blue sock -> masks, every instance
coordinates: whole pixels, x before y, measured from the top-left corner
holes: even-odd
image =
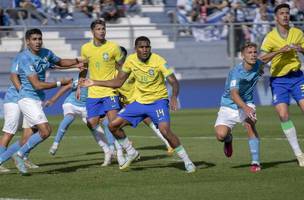
[[[103,120],[102,124],[104,128],[105,135],[107,139],[108,143],[109,146],[114,145],[115,141],[115,139],[113,135],[109,129],[108,124],[109,126],[109,122],[108,119],[104,119],[106,120]]]
[[[23,157],[25,154],[27,152],[34,148],[34,147],[40,143],[44,140],[40,135],[38,131],[37,133],[33,134],[24,145],[20,148],[18,152],[17,152],[19,156]]]
[[[0,146],[0,155],[4,152],[5,152],[7,148],[4,146]]]
[[[16,142],[8,147],[7,150],[0,155],[0,162],[1,164],[10,158],[11,158],[12,155],[18,151],[21,147],[18,140],[17,142],[16,140]]]
[[[252,164],[260,164],[259,153],[259,139],[255,137],[253,138],[249,138],[248,141],[251,155],[252,159]]]
[[[65,134],[67,129],[68,129],[69,125],[74,121],[75,117],[73,115],[69,115],[69,114],[63,117],[65,118],[61,121],[61,122],[58,128],[56,136],[54,142],[59,143],[60,143],[60,142]]]

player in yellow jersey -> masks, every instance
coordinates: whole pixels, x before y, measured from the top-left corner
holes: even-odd
[[[131,73],[128,78],[120,88],[118,88],[118,91],[120,96],[120,100],[124,106],[125,106],[133,102],[133,95],[135,88],[134,89],[135,78],[132,73]],[[153,123],[150,118],[146,117],[143,121],[149,128],[151,128],[158,138],[160,138],[166,146],[167,148],[167,154],[170,156],[172,156],[174,152],[174,150],[170,145],[167,140],[163,137],[159,130]],[[121,49],[122,53],[124,56],[125,58],[127,55],[127,50],[123,47],[121,45]]]
[[[120,48],[116,43],[109,41],[105,39],[106,31],[106,25],[104,21],[99,19],[91,22],[91,31],[93,35],[93,40],[81,46],[81,57],[85,60],[87,60],[87,70],[80,72],[80,77],[84,78],[89,72],[89,78],[96,80],[110,80],[114,78],[116,74],[116,65],[121,65],[123,61]],[[93,135],[98,135],[103,132],[99,124],[101,118],[105,116],[110,122],[114,120],[121,107],[120,106],[118,95],[116,89],[101,87],[90,87],[88,90],[88,97],[86,102],[87,118],[87,124]],[[113,151],[109,147],[106,139],[102,133],[102,137],[103,144],[102,144],[105,155],[103,166],[106,166],[111,163],[111,159],[113,155]]]
[[[271,72],[270,82],[273,98],[273,104],[280,119],[282,128],[292,148],[300,166],[304,168],[304,155],[298,143],[296,130],[292,122],[289,117],[288,107],[290,102],[290,96],[294,97],[303,113],[304,111],[304,79],[303,72],[300,70],[301,66],[301,62],[297,53],[304,53],[304,33],[299,29],[294,27],[290,27],[289,23],[290,13],[290,8],[288,4],[280,4],[275,9],[275,13],[276,27],[266,35],[261,47],[262,52],[260,58],[265,63],[271,61],[270,74]]]
[[[86,87],[99,86],[114,88],[118,88],[122,86],[124,82],[128,79],[129,74],[132,73],[135,79],[133,97],[134,101],[121,110],[116,119],[110,123],[110,131],[119,139],[124,149],[126,149],[128,156],[124,165],[120,166],[120,169],[124,169],[128,168],[132,161],[138,157],[138,153],[136,151],[134,154],[128,153],[129,142],[124,132],[120,131],[120,128],[130,124],[134,127],[148,116],[157,126],[162,134],[166,138],[177,154],[184,162],[187,173],[195,172],[196,168],[195,166],[189,158],[185,150],[181,144],[178,137],[173,133],[170,126],[169,102],[167,89],[165,83],[165,79],[169,82],[173,89],[172,95],[170,99],[170,108],[173,110],[177,110],[177,98],[179,90],[179,85],[175,76],[171,70],[167,69],[168,65],[164,58],[156,54],[151,52],[150,40],[144,36],[140,36],[135,41],[135,47],[136,53],[129,55],[126,60],[122,68],[115,79],[105,81],[101,81],[89,79],[81,81],[81,85]]]

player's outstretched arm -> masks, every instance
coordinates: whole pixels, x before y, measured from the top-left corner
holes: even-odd
[[[72,83],[70,83],[66,85],[61,87],[57,92],[56,94],[52,96],[49,100],[45,101],[44,106],[48,107],[49,106],[53,105],[60,97],[72,88]]]
[[[85,67],[85,61],[81,58],[77,58],[73,59],[61,59],[56,63],[57,67],[56,65],[55,69],[63,69],[76,68],[80,68],[78,69],[83,70]]]
[[[59,81],[55,82],[44,82],[40,81],[37,75],[38,74],[36,74],[28,76],[28,79],[32,85],[36,90],[40,90],[49,89],[62,86],[62,85],[66,85],[72,82],[72,79],[63,79]]]
[[[80,83],[81,87],[101,86],[104,87],[117,88],[121,87],[125,81],[126,81],[129,76],[129,74],[125,72],[121,71],[119,71],[118,75],[113,79],[112,80],[100,81],[88,79],[81,79]]]
[[[176,111],[178,108],[178,103],[177,99],[179,92],[179,83],[174,74],[173,73],[167,77],[167,79],[169,83],[172,87],[172,96],[170,98],[170,109],[174,111]]]

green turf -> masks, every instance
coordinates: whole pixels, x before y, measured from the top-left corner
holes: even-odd
[[[183,163],[179,162],[177,156],[167,158],[165,148],[149,129],[141,125],[137,129],[127,128],[126,130],[135,147],[141,152],[141,161],[133,164],[129,172],[120,172],[116,164],[105,168],[99,167],[104,157],[85,127],[79,119],[71,126],[55,157],[49,155],[48,150],[54,137],[48,139],[32,152],[31,159],[41,167],[36,170],[31,170],[32,175],[28,177],[21,177],[10,160],[5,166],[13,170],[7,174],[0,174],[0,198],[45,199],[118,199],[122,200],[129,199],[135,200],[164,199],[181,199],[190,200],[194,199],[215,200],[236,200],[250,199],[259,200],[263,199],[268,200],[272,199],[293,200],[303,200],[304,168],[299,167],[281,131],[279,122],[272,107],[258,107],[258,130],[262,138],[261,145],[261,157],[263,169],[260,173],[254,174],[249,172],[250,157],[245,132],[241,126],[236,127],[234,131],[234,154],[230,160],[223,155],[222,143],[216,141],[213,131],[213,127],[216,116],[217,110],[183,110],[172,114],[172,128],[180,138],[190,156],[198,167],[197,173],[191,174],[185,174],[183,167]],[[293,122],[296,126],[302,147],[304,148],[303,139],[303,116],[297,107],[292,106],[290,110]],[[48,117],[55,131],[62,117]]]

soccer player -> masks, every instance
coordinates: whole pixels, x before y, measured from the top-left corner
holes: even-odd
[[[3,107],[4,111],[4,119],[3,134],[0,140],[0,163],[3,163],[11,157],[20,147],[20,145],[23,145],[32,134],[32,128],[28,127],[26,122],[24,121],[22,126],[23,128],[23,136],[19,145],[19,141],[11,145],[7,148],[10,142],[14,136],[18,129],[19,124],[22,120],[22,115],[17,102],[18,98],[18,91],[21,86],[17,73],[18,67],[17,63],[15,58],[11,67],[11,79],[14,84],[11,84],[8,88],[4,98],[4,103]],[[38,168],[38,166],[26,159],[24,164],[29,168]],[[0,172],[9,172],[10,170],[0,165]],[[16,86],[18,89],[17,91]]]
[[[7,147],[10,142],[15,134],[22,119],[22,114],[19,107],[17,102],[19,97],[18,92],[20,90],[21,86],[18,75],[18,66],[19,68],[18,60],[18,56],[16,56],[13,62],[11,69],[11,81],[14,83],[9,86],[5,96],[4,111],[4,117],[5,119],[3,129],[3,135],[0,140],[0,162],[1,164],[8,160],[27,140],[32,134],[32,129],[29,127],[27,127],[27,123],[23,120],[22,128],[23,126],[23,132],[22,139]],[[29,168],[38,168],[38,166],[32,163],[25,159],[25,165]],[[9,170],[3,167],[0,167],[0,172],[7,172],[11,170]],[[26,158],[26,156],[23,157]]]
[[[247,130],[249,147],[252,160],[250,170],[252,172],[257,172],[261,170],[259,155],[259,137],[256,128],[255,129],[256,117],[255,106],[253,100],[253,90],[263,72],[263,63],[257,59],[257,45],[254,43],[247,43],[241,48],[241,53],[243,58],[243,62],[237,65],[230,71],[225,84],[225,89],[221,99],[221,105],[215,125],[216,136],[219,141],[224,142],[224,152],[227,157],[231,157],[233,152],[232,145],[232,136],[231,132],[234,126],[238,123],[242,123]]]
[[[50,106],[54,104],[65,92],[70,91],[69,95],[66,98],[62,106],[63,110],[64,117],[59,126],[56,136],[52,145],[49,150],[50,155],[55,155],[59,145],[67,130],[70,125],[74,121],[76,116],[80,116],[85,124],[87,124],[87,113],[85,105],[86,105],[86,100],[88,92],[86,88],[81,88],[80,95],[79,99],[76,98],[76,93],[78,86],[78,78],[71,83],[67,85],[62,87],[53,97],[45,102],[44,106]],[[99,130],[102,132],[94,132],[94,138],[99,146],[103,147],[103,143],[108,143],[108,142],[104,135],[104,130]],[[109,160],[104,160],[102,166],[107,166],[111,164],[111,160],[109,156],[108,158]],[[119,163],[123,163],[124,159],[122,160],[118,160]],[[114,143],[113,146],[114,149]],[[111,134],[113,133],[108,133]]]
[[[88,65],[88,69],[81,72],[79,77],[85,78],[89,71],[89,78],[96,80],[109,80],[114,78],[116,74],[116,65],[121,65],[123,62],[123,57],[120,48],[116,43],[109,41],[105,39],[106,31],[106,25],[104,21],[99,19],[92,22],[90,27],[93,35],[93,40],[85,44],[81,48],[81,57],[87,61]],[[99,123],[102,117],[106,116],[110,123],[115,118],[120,108],[120,104],[118,94],[116,89],[109,88],[103,87],[90,87],[88,90],[88,97],[86,102],[87,118],[87,125],[93,134],[96,132],[100,132],[101,128]],[[103,148],[105,155],[105,160],[110,160],[113,155],[114,154],[106,143],[104,143]]]
[[[173,93],[170,100],[170,106],[172,110],[177,110],[177,97],[179,89],[178,81],[172,71],[167,69],[168,65],[164,58],[156,54],[151,52],[150,39],[142,35],[135,40],[135,48],[136,52],[128,56],[122,68],[115,79],[104,81],[90,79],[82,80],[81,85],[88,87],[104,87],[117,88],[121,87],[131,73],[132,73],[135,78],[135,90],[133,95],[134,101],[121,110],[115,120],[111,122],[109,126],[111,131],[115,136],[126,151],[128,155],[125,164],[119,167],[121,170],[128,169],[132,161],[133,161],[139,157],[139,153],[131,146],[127,137],[121,128],[127,125],[131,125],[134,127],[148,116],[155,123],[162,134],[168,141],[171,147],[175,148],[175,151],[184,162],[187,173],[195,172],[196,168],[195,166],[189,158],[184,148],[181,144],[178,137],[171,131],[170,124],[169,103],[167,89],[165,85],[165,77],[173,88]]]
[[[124,106],[125,106],[133,102],[133,95],[135,87],[134,85],[135,81],[135,80],[134,76],[131,73],[128,78],[120,88],[118,88],[118,91],[120,96],[120,100]],[[164,138],[159,130],[153,123],[150,118],[146,117],[143,121],[146,125],[147,126],[152,129],[152,130],[156,135],[156,136],[160,138],[166,146],[167,148],[167,154],[170,156],[172,156],[174,152],[174,150],[170,145],[166,139]],[[123,54],[125,58],[127,55],[127,50],[123,47],[121,47],[122,54]]]
[[[301,62],[297,53],[304,53],[304,33],[299,29],[294,27],[290,27],[289,23],[290,13],[290,8],[288,4],[279,4],[275,9],[275,15],[276,27],[266,35],[261,46],[262,53],[260,57],[264,63],[271,61],[270,75],[271,73],[270,81],[270,85],[273,97],[272,102],[279,117],[283,131],[292,149],[300,167],[304,167],[304,155],[299,145],[295,127],[289,116],[288,108],[290,101],[290,95],[294,98],[303,113],[304,111],[304,79],[303,72],[300,70],[301,66]]]
[[[76,65],[84,65],[77,59],[61,59],[58,57],[51,51],[42,47],[43,42],[42,39],[42,32],[38,29],[31,29],[26,32],[25,36],[27,48],[25,49],[17,55],[18,69],[18,74],[20,79],[21,87],[19,93],[18,105],[30,127],[36,127],[39,131],[32,135],[27,141],[13,156],[17,164],[18,170],[23,174],[27,174],[27,169],[25,166],[23,158],[26,153],[27,152],[46,139],[51,133],[51,129],[42,107],[42,102],[45,96],[43,90],[57,87],[71,83],[71,79],[62,79],[61,81],[53,82],[45,82],[46,74],[46,70],[53,68],[55,65],[63,67],[70,67]]]

